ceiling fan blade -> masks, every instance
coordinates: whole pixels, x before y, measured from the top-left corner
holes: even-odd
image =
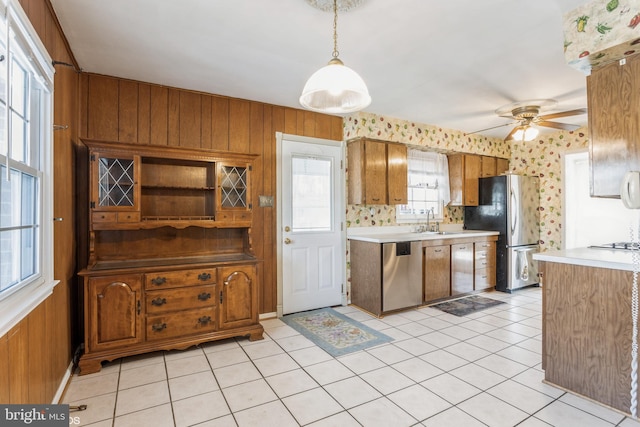
[[[538,121],[534,124],[541,126],[558,129],[565,130],[575,130],[581,127],[580,125],[569,124],[565,123],[561,123],[546,121],[542,120],[544,121]]]
[[[485,131],[502,127],[514,125],[512,124],[517,123],[519,122],[511,122],[513,123],[508,123],[491,127],[475,131],[466,133],[467,135],[470,134],[474,134]]]
[[[504,140],[507,141],[512,140],[516,132],[520,129],[521,129],[522,126],[515,126],[511,131],[505,138]]]
[[[549,114],[538,116],[538,118],[544,121],[544,120],[551,119],[576,115],[586,114],[588,109],[584,108],[580,108],[580,109],[571,110],[567,111]]]

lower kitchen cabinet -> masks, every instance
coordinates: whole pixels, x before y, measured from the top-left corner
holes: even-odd
[[[424,248],[424,301],[431,301],[449,297],[451,294],[451,245],[443,245],[441,246],[428,246]]]
[[[238,336],[249,336],[250,341],[262,339],[263,329],[258,320],[256,269],[256,262],[244,263],[203,265],[198,268],[174,266],[156,270],[150,267],[140,267],[137,272],[113,270],[85,271],[81,274],[84,280],[85,348],[79,362],[81,375],[100,371],[102,362],[126,356],[160,350],[183,349],[204,342]]]
[[[460,243],[451,245],[451,294],[454,295],[462,294],[472,292],[474,289],[474,243]]]
[[[474,244],[474,256],[475,260],[474,269],[474,290],[487,290],[495,287],[496,283],[496,242],[479,242]]]

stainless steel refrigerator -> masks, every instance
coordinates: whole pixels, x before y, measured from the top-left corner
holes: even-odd
[[[533,254],[539,252],[539,178],[519,175],[504,175],[495,177],[479,178],[479,206],[465,206],[464,224],[466,229],[475,230],[491,230],[500,232],[497,243],[496,252],[496,290],[510,292],[516,289],[539,283],[537,261],[533,260]]]

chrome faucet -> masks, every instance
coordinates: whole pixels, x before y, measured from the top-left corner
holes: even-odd
[[[430,224],[430,217],[435,220],[435,216],[434,209],[433,207],[427,211],[427,218],[426,231],[431,231]]]

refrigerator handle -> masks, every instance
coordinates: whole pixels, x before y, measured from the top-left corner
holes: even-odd
[[[517,203],[516,195],[512,188],[510,188],[510,208],[509,206],[511,221],[511,235],[513,236],[517,226],[518,220],[517,213],[518,215],[518,209],[516,209]]]

